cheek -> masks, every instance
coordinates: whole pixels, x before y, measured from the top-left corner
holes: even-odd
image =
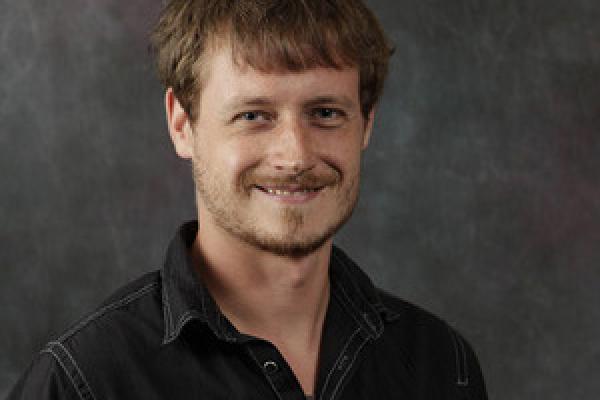
[[[360,161],[362,152],[360,143],[356,141],[346,138],[342,138],[326,144],[322,143],[320,147],[324,159],[328,159],[331,163],[335,165],[346,174],[354,175],[360,167]]]
[[[230,175],[234,181],[238,181],[251,171],[252,171],[254,167],[260,163],[261,159],[261,154],[257,146],[250,143],[237,143],[229,146],[220,148],[219,153],[221,160],[221,167],[226,169],[223,173]]]

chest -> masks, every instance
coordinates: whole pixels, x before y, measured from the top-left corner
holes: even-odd
[[[105,379],[113,383],[100,390],[94,385],[98,398],[111,399],[142,399],[147,400],[160,399],[181,400],[197,399],[262,400],[306,400],[302,383],[284,359],[258,351],[225,354],[204,354],[199,358],[181,354],[176,356],[179,362],[174,364],[169,354],[166,359],[156,359],[156,363],[146,363],[145,368],[137,370],[119,370],[115,368],[108,372],[112,376]],[[415,399],[459,399],[443,385],[430,385],[427,379],[418,376],[406,361],[392,356],[383,357],[369,350],[370,343],[356,343],[360,350],[355,353],[339,353],[332,364],[317,371],[315,382],[315,399],[330,400]],[[352,343],[346,348],[351,351]],[[436,373],[432,365],[431,373]]]

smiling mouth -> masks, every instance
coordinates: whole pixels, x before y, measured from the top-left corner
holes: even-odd
[[[275,196],[302,196],[313,193],[316,193],[323,189],[323,186],[319,187],[311,188],[300,187],[294,188],[268,187],[260,186],[255,184],[255,188],[256,188],[267,194]]]

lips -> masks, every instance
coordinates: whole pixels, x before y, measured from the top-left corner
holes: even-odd
[[[308,187],[296,185],[290,186],[267,186],[255,185],[256,188],[268,194],[278,196],[299,196],[320,191],[324,186],[316,187]]]
[[[339,183],[340,179],[340,175],[334,170],[329,170],[319,173],[308,170],[296,175],[288,175],[276,176],[251,172],[243,178],[244,187],[251,189],[263,194],[272,199],[287,203],[303,203],[313,199],[320,195],[327,187],[333,187]]]
[[[286,205],[298,205],[307,204],[313,201],[318,196],[319,196],[324,186],[317,187],[301,186],[263,185],[254,185],[255,188],[267,198]]]

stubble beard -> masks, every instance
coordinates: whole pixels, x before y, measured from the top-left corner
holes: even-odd
[[[236,202],[235,196],[250,198],[250,190],[240,185],[235,192],[228,193],[217,181],[213,180],[199,161],[194,158],[193,162],[193,174],[195,183],[198,206],[203,205],[214,219],[214,223],[229,234],[251,246],[279,256],[293,258],[302,258],[314,252],[320,248],[345,224],[352,214],[358,199],[359,176],[352,177],[344,191],[339,182],[324,189],[336,191],[340,211],[336,218],[321,232],[307,234],[303,237],[299,236],[305,225],[305,214],[302,210],[292,207],[282,208],[280,212],[281,225],[287,228],[284,234],[277,234],[260,229],[255,216],[241,215],[244,207]]]

